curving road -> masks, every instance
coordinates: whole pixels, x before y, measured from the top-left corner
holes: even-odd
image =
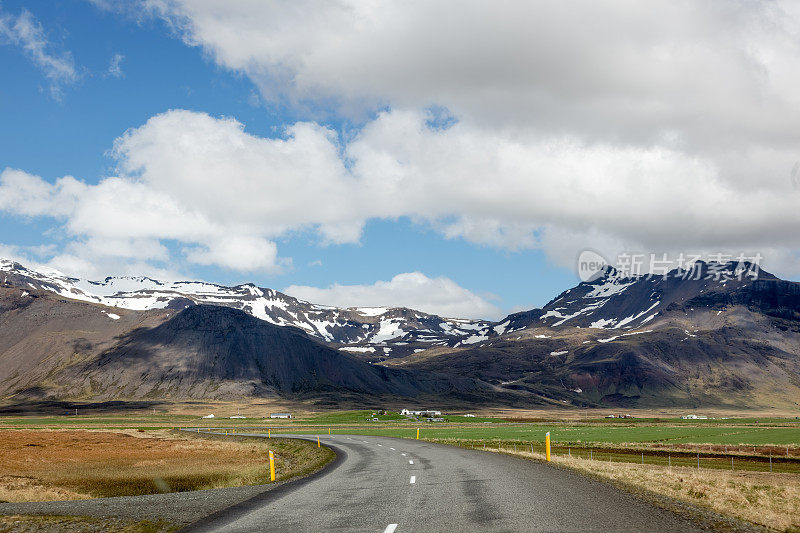
[[[338,456],[334,464],[311,478],[288,484],[212,515],[188,527],[190,531],[250,532],[255,531],[369,531],[373,532],[508,531],[635,531],[682,532],[698,530],[692,523],[605,484],[553,466],[504,455],[410,440],[349,435],[325,436],[321,442],[337,451]],[[280,437],[310,438],[280,434]]]

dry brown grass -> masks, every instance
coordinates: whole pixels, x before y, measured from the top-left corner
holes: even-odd
[[[57,500],[181,491],[262,483],[268,482],[268,449],[275,451],[278,480],[315,470],[331,459],[334,453],[304,441],[204,437],[166,432],[148,433],[142,432],[6,430],[0,432],[0,500],[13,502]]]
[[[598,461],[561,456],[551,456],[554,463],[612,481],[626,488],[651,492],[710,509],[715,512],[779,531],[800,531],[800,475],[706,469],[699,469]],[[544,455],[539,453],[519,452],[513,455],[544,461]]]
[[[8,516],[0,516],[0,533],[29,533],[33,531],[44,533],[61,533],[65,532],[76,533],[92,533],[112,531],[123,533],[167,533],[178,530],[178,526],[161,521],[157,522],[147,521],[133,521],[114,518],[107,518],[72,516],[12,515]]]

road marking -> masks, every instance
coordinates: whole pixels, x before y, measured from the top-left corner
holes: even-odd
[[[409,464],[413,465],[413,463],[414,465],[413,460],[409,460]]]
[[[402,456],[406,456],[406,453],[401,453]]]
[[[397,524],[390,524],[385,528],[384,533],[393,533],[397,527]]]
[[[390,450],[394,451],[396,449],[391,447],[390,446]]]
[[[377,445],[380,447],[382,447],[382,445],[380,444]]]
[[[415,476],[411,476],[410,480],[410,484],[415,484],[416,480],[416,477]]]

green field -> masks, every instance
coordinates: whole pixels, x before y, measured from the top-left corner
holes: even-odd
[[[553,443],[582,445],[591,444],[666,446],[694,445],[751,446],[787,446],[800,449],[800,420],[771,418],[767,419],[737,418],[710,420],[652,419],[592,419],[562,422],[545,421],[520,423],[497,418],[464,417],[459,415],[444,415],[445,422],[418,421],[391,411],[381,415],[379,411],[360,410],[356,411],[333,411],[293,420],[202,418],[190,415],[146,414],[43,416],[0,416],[0,428],[127,428],[146,429],[183,427],[262,428],[271,427],[273,431],[311,434],[326,433],[329,427],[335,433],[344,433],[413,438],[420,427],[422,438],[478,441],[543,442],[545,433],[550,432]]]
[[[634,426],[583,425],[579,426],[536,424],[494,424],[484,427],[464,427],[452,425],[436,425],[420,422],[421,436],[429,439],[496,440],[526,442],[543,442],[547,432],[551,432],[551,439],[555,442],[569,443],[652,444],[695,444],[800,446],[800,427],[741,427]],[[337,432],[368,435],[413,438],[417,427],[376,427],[360,426],[334,427]],[[280,428],[280,431],[315,434],[319,429],[297,426]]]

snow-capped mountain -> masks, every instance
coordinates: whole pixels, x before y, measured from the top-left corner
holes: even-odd
[[[479,379],[503,390],[533,394],[556,404],[646,406],[782,406],[796,410],[800,405],[800,283],[779,279],[766,272],[739,276],[736,264],[698,263],[692,272],[674,270],[665,277],[623,276],[611,269],[595,281],[583,283],[561,294],[541,309],[518,313],[475,333],[487,339],[471,345],[440,349],[423,355],[388,360],[384,365],[428,372],[445,372]]]
[[[740,264],[733,262],[723,264],[698,262],[688,269],[674,269],[665,276],[636,275],[626,276],[612,267],[607,267],[597,279],[581,283],[561,293],[542,308],[512,314],[501,321],[476,331],[469,339],[462,341],[462,345],[484,341],[497,336],[533,327],[561,328],[569,327],[631,330],[645,326],[673,306],[681,306],[692,301],[699,307],[739,303],[750,298],[749,294],[765,287],[769,290],[777,282],[786,285],[780,289],[789,293],[800,287],[797,283],[780,280],[773,275],[748,263]]]
[[[478,320],[445,318],[402,307],[355,307],[346,309],[309,303],[274,290],[247,284],[230,287],[198,281],[165,282],[145,277],[108,277],[101,281],[90,281],[67,276],[56,270],[43,268],[28,268],[16,262],[0,259],[0,279],[6,284],[33,290],[49,291],[66,298],[99,304],[104,306],[141,311],[156,309],[182,309],[193,304],[210,304],[240,309],[257,318],[279,326],[293,326],[344,351],[376,360],[404,355],[433,346],[452,346],[462,342],[470,342],[476,331],[487,328],[491,323]]]

